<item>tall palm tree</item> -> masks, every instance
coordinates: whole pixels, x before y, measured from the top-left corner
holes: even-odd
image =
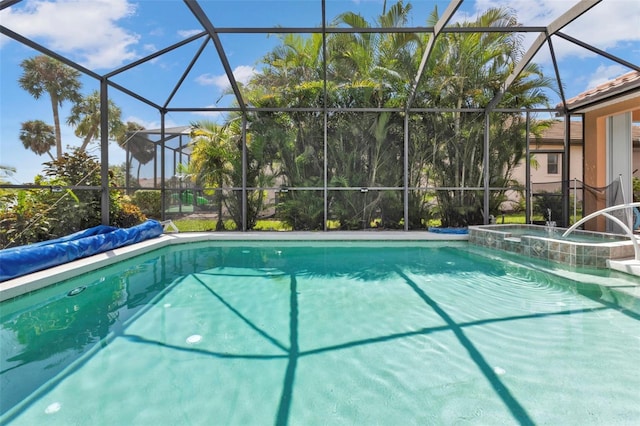
[[[123,126],[126,130],[117,134],[116,139],[119,146],[127,151],[138,163],[136,178],[136,182],[139,183],[140,177],[141,166],[147,164],[156,157],[156,144],[139,133],[140,131],[145,130],[144,126],[134,122],[128,122]]]
[[[45,93],[49,94],[53,114],[56,150],[56,158],[61,158],[62,154],[62,143],[59,113],[59,107],[66,101],[79,102],[81,98],[80,92],[81,84],[79,79],[82,73],[66,65],[61,62],[45,55],[40,55],[35,57],[26,59],[22,61],[21,66],[23,69],[23,73],[19,79],[19,85],[36,99],[38,99]]]
[[[80,101],[73,105],[70,116],[67,119],[67,124],[75,126],[75,135],[83,139],[82,146],[78,149],[83,152],[91,141],[99,139],[101,134],[100,128],[101,120],[101,114],[100,95],[98,91],[94,91],[89,95],[81,98]],[[121,120],[121,110],[112,100],[108,100],[108,127],[109,139],[117,139],[123,135],[127,130],[125,125]]]
[[[383,91],[402,101],[406,95],[407,81],[411,80],[416,71],[415,52],[424,41],[416,34],[404,32],[386,33],[365,32],[336,34],[328,40],[328,46],[331,64],[330,69],[333,73],[330,77],[348,85],[360,86],[366,81],[379,91]],[[412,7],[410,3],[405,4],[400,0],[394,4],[387,10],[385,1],[382,12],[373,23],[368,22],[363,16],[352,12],[346,12],[340,15],[334,20],[333,25],[348,26],[354,28],[389,27],[402,27],[407,24]],[[383,97],[377,97],[378,102],[386,99]],[[370,106],[384,106],[375,104]]]
[[[416,106],[450,108],[461,111],[424,114],[424,139],[419,145],[431,149],[430,177],[436,185],[444,187],[482,187],[484,178],[484,112],[460,112],[465,109],[483,109],[491,101],[522,56],[523,49],[521,36],[508,32],[489,32],[442,33],[436,42],[425,71],[427,78],[423,78],[416,95]],[[490,113],[490,135],[489,186],[503,188],[509,186],[511,170],[523,159],[526,147],[525,121],[520,113]],[[442,212],[443,226],[464,226],[483,222],[482,192],[460,190],[456,191],[438,191],[438,204]],[[543,90],[551,87],[551,80],[545,77],[537,65],[530,63],[516,79],[499,106],[507,108],[520,108],[546,104],[548,100]],[[472,22],[456,23],[462,27],[501,27],[518,25],[517,18],[509,9],[494,8],[488,10]],[[504,198],[504,190],[491,192],[490,209],[497,209]],[[432,25],[438,20],[435,11],[431,18]],[[424,170],[425,164],[412,164]]]
[[[337,83],[333,94],[329,99],[336,101],[339,107],[362,107],[367,108],[396,107],[406,104],[408,83],[416,72],[415,51],[423,41],[414,33],[362,32],[337,34],[328,39],[331,79]],[[400,186],[402,182],[402,169],[397,166],[398,159],[402,157],[403,119],[401,115],[387,112],[373,113],[348,113],[341,113],[342,119],[329,130],[330,178],[333,184],[355,187]],[[401,198],[389,192],[377,191],[375,198],[367,193],[358,197],[364,200],[353,203],[354,195],[338,191],[332,199],[333,211],[339,211],[341,226],[354,227],[368,226],[375,214],[382,219],[384,226],[398,226],[403,210],[389,206]],[[385,2],[381,13],[372,24],[362,16],[352,12],[343,13],[334,20],[334,25],[356,28],[387,27],[401,27],[406,25],[412,8],[411,4],[398,1],[387,9]]]
[[[434,46],[411,107],[440,108],[453,110],[434,113],[411,113],[409,120],[410,187],[483,187],[484,113],[454,111],[485,108],[523,55],[522,39],[511,32],[500,31],[498,27],[517,25],[517,18],[507,9],[491,9],[474,21],[455,24],[470,27],[497,27],[495,32],[442,33]],[[262,70],[246,87],[250,104],[260,107],[321,107],[354,108],[404,107],[429,35],[400,32],[391,33],[363,31],[359,33],[334,33],[326,36],[326,59],[319,35],[287,35],[282,38],[282,43],[264,58]],[[340,111],[327,113],[328,169],[329,187],[396,187],[402,185],[404,114]],[[249,115],[249,134],[263,141],[286,186],[324,186],[324,114],[315,112],[282,111]],[[523,118],[515,114],[491,115],[490,186],[505,187],[511,170],[523,156],[526,138]],[[535,64],[526,67],[503,98],[500,106],[514,108],[544,105],[550,81]],[[469,191],[439,192],[438,203],[444,213],[443,222],[450,226],[472,224],[482,220],[482,194]],[[341,221],[367,220],[366,213],[380,208],[402,213],[402,202],[398,192],[385,209],[381,198],[355,203],[348,191],[331,191],[329,212],[339,211]],[[356,13],[343,13],[331,25],[359,28],[405,26],[412,6],[400,0],[387,8],[385,4],[374,25]],[[311,229],[317,229],[317,209],[310,210],[309,206],[323,207],[315,191],[290,191],[287,196],[294,214],[309,213],[304,225]],[[411,191],[409,205],[423,214],[427,201],[424,190]],[[434,26],[438,19],[435,9],[428,26]],[[501,195],[497,190],[492,206],[496,206]]]
[[[21,123],[21,128],[19,138],[26,149],[29,149],[38,155],[48,154],[52,161],[55,159],[51,153],[51,148],[56,145],[55,135],[53,127],[41,120],[32,120]]]
[[[270,169],[280,178],[279,185],[291,187],[321,187],[324,171],[323,114],[295,111],[285,112],[252,114],[248,117],[249,123],[248,136],[252,138],[252,144],[261,147],[261,157],[270,163]],[[304,36],[297,34],[282,35],[281,43],[263,58],[262,72],[256,75],[246,87],[247,97],[252,105],[263,107],[321,107],[324,103],[323,40],[321,33]],[[281,219],[289,223],[296,229],[321,229],[323,225],[323,198],[313,191],[292,191],[279,199],[278,214]]]

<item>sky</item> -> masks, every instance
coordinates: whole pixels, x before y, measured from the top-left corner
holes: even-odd
[[[202,42],[198,40],[129,70],[120,70],[124,66],[199,33],[203,28],[181,0],[25,0],[0,12],[0,24],[76,62],[100,75],[116,71],[113,81],[160,105],[166,102]],[[16,168],[16,172],[4,179],[12,183],[30,183],[35,175],[42,172],[42,163],[50,160],[46,155],[40,157],[25,149],[18,138],[21,122],[37,119],[53,124],[51,107],[47,98],[35,99],[16,84],[23,70],[19,64],[25,59],[36,56],[40,53],[0,34],[0,165]],[[634,64],[640,64],[640,0],[604,0],[564,28],[563,32]],[[318,27],[321,22],[321,0],[202,0],[198,2],[216,27]],[[553,44],[567,99],[631,70],[563,39],[553,38]],[[224,107],[232,104],[228,81],[213,45],[209,43],[169,103],[175,107]],[[526,26],[545,26],[572,7],[576,0],[465,0],[451,21],[471,20],[490,7],[507,7],[516,11],[519,21]],[[260,58],[278,44],[278,36],[261,34],[220,34],[220,40],[235,77],[240,82],[247,82],[258,69]],[[122,121],[134,121],[149,129],[160,127],[160,117],[156,110],[117,90],[110,89],[109,96],[122,110]],[[327,17],[331,18],[347,10],[360,13],[371,22],[381,12],[385,0],[327,0]],[[435,6],[442,14],[449,2],[445,0],[412,0],[413,12],[409,26],[424,26]],[[219,113],[172,113],[165,117],[167,127],[185,125],[201,119],[219,120]],[[554,76],[547,45],[533,58],[549,75]],[[123,164],[125,152],[117,146],[111,146],[109,164]],[[79,140],[65,124],[62,137],[64,146],[78,146]],[[99,89],[98,82],[92,77],[82,76],[83,95]],[[60,109],[63,124],[69,114],[70,105],[66,102]],[[523,34],[525,45],[529,45],[538,34]]]

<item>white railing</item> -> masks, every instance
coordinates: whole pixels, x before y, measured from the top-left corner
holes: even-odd
[[[640,202],[636,202],[634,203],[622,204],[601,209],[584,217],[569,228],[562,234],[562,237],[566,237],[579,226],[591,219],[601,215],[606,217],[618,224],[631,239],[634,248],[635,260],[640,260],[640,249],[636,238],[633,233],[633,229],[618,218],[608,212],[633,208],[636,214],[640,214],[640,213],[635,210],[640,207]]]
[[[180,231],[179,230],[176,225],[171,221],[173,220],[165,220],[160,222],[163,227],[163,231],[166,233],[177,233]]]

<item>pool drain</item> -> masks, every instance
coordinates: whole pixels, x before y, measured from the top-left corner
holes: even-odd
[[[86,288],[85,286],[81,286],[73,289],[68,292],[67,295],[68,296],[70,297],[75,296],[83,292]]]

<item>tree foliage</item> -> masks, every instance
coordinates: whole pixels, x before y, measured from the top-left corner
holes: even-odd
[[[60,115],[60,108],[66,101],[71,102],[71,112],[65,123],[75,128],[74,132],[77,137],[81,139],[80,150],[84,151],[91,142],[100,139],[101,108],[99,91],[95,91],[84,97],[81,92],[82,85],[80,81],[81,73],[57,60],[45,55],[39,55],[32,58],[25,59],[21,64],[23,72],[18,81],[20,86],[36,99],[40,99],[44,94],[48,95],[51,104],[54,124],[52,126],[41,120],[32,120],[22,123],[19,137],[26,149],[30,149],[38,155],[47,154],[53,159],[60,159],[64,153],[63,148]],[[128,128],[121,120],[121,109],[110,99],[107,107],[109,140],[122,140]],[[51,154],[50,149],[55,145],[55,156]]]
[[[444,226],[464,226],[481,223],[489,213],[496,214],[512,181],[514,167],[523,160],[528,138],[526,121],[521,109],[548,104],[546,92],[553,85],[536,64],[530,63],[516,76],[512,75],[524,51],[522,36],[501,29],[518,25],[517,17],[507,8],[493,8],[471,21],[452,24],[461,27],[493,28],[497,31],[440,32],[419,80],[415,81],[430,33],[369,31],[280,35],[280,43],[262,58],[260,70],[242,89],[247,104],[262,110],[243,114],[231,113],[222,124],[204,121],[192,124],[192,152],[188,167],[197,186],[214,190],[218,217],[217,229],[224,229],[223,216],[230,214],[239,230],[246,218],[249,229],[267,205],[265,188],[279,187],[275,215],[295,229],[316,230],[325,228],[325,214],[342,229],[362,229],[376,224],[389,228],[402,227],[406,201],[410,229],[424,227],[431,218],[438,217]],[[109,137],[128,147],[140,166],[156,157],[156,144],[137,134],[142,129],[133,124],[122,125],[118,108],[109,104]],[[57,91],[56,106],[65,98],[76,102],[68,122],[76,127],[76,135],[84,139],[82,147],[99,136],[99,98],[96,92],[83,99]],[[387,7],[371,22],[357,13],[347,12],[336,17],[330,26],[355,28],[398,27],[408,26],[412,4],[399,0]],[[44,90],[45,75],[30,74],[23,87],[37,98]],[[25,139],[24,144],[43,153],[50,139]],[[433,27],[438,19],[437,8],[425,21],[425,26]],[[536,134],[546,123],[532,120],[530,130]],[[496,112],[487,108],[498,95],[498,107],[509,112]],[[489,212],[484,211],[484,188],[489,187]],[[503,94],[505,79],[514,76],[513,81]],[[27,62],[24,70],[30,69],[36,66]],[[408,200],[404,200],[406,179]]]
[[[223,217],[225,212],[230,215],[238,230],[243,228],[243,192],[238,190],[222,191],[223,187],[243,187],[243,157],[246,161],[246,181],[247,187],[261,188],[270,185],[272,181],[265,159],[264,146],[261,139],[247,138],[246,159],[243,153],[243,147],[241,117],[237,116],[228,120],[226,124],[222,126],[206,120],[192,123],[191,138],[192,149],[191,159],[188,167],[196,184],[210,188],[215,188],[215,197],[218,210],[218,216],[216,230],[224,230],[224,224]],[[253,227],[266,202],[266,195],[264,190],[256,189],[246,191],[246,217],[249,229]]]
[[[48,154],[53,161],[54,157],[51,153],[51,148],[56,146],[55,129],[51,126],[41,120],[31,120],[22,123],[19,138],[25,148],[30,150],[39,155]]]
[[[91,142],[100,138],[101,134],[100,128],[101,118],[100,94],[97,90],[83,97],[73,105],[70,116],[67,119],[67,124],[75,127],[75,135],[83,140],[79,150],[84,151]],[[128,128],[121,120],[121,110],[113,101],[109,100],[107,109],[108,119],[108,127],[109,139],[116,140],[120,140]]]
[[[23,69],[23,73],[19,79],[19,85],[37,100],[45,93],[49,96],[53,114],[56,149],[56,158],[62,157],[62,142],[59,112],[59,108],[65,101],[78,102],[82,99],[80,94],[81,84],[79,80],[81,73],[57,60],[45,55],[40,55],[35,57],[26,59],[20,64]]]
[[[77,150],[71,153],[64,153],[61,158],[45,163],[44,176],[36,177],[36,184],[49,187],[51,189],[35,189],[21,190],[8,194],[3,194],[0,212],[0,248],[26,244],[57,238],[101,224],[101,194],[100,163],[92,156],[83,151]],[[145,216],[120,191],[114,189],[110,191],[110,225],[128,227],[145,221]],[[86,187],[71,190],[70,186]]]
[[[324,55],[322,35],[282,35],[281,43],[263,58],[262,71],[244,88],[251,105],[266,108],[339,108],[343,110],[327,113],[297,110],[252,114],[249,118],[249,133],[253,140],[260,140],[281,186],[296,189],[281,193],[278,215],[296,229],[323,229],[325,162],[329,214],[343,229],[357,229],[369,226],[374,219],[386,227],[400,227],[403,216],[401,190],[368,190],[372,188],[403,188],[405,113],[366,110],[403,107],[412,99],[410,106],[444,110],[436,112],[410,113],[409,122],[409,224],[411,228],[421,227],[437,213],[445,226],[464,226],[483,222],[484,185],[497,189],[490,193],[490,209],[493,213],[504,200],[513,169],[523,159],[527,139],[524,117],[519,113],[471,112],[484,110],[500,91],[522,55],[523,48],[520,36],[508,32],[482,32],[442,33],[436,41],[422,77],[414,92],[409,89],[417,73],[428,35],[400,32],[335,33],[326,35],[326,59]],[[543,76],[537,64],[529,64],[515,79],[498,106],[513,109],[545,105],[547,100],[544,90],[551,87],[551,80]],[[398,0],[371,23],[359,14],[348,12],[337,17],[332,25],[359,28],[405,26],[412,5]],[[517,18],[509,9],[490,9],[473,21],[455,24],[466,27],[496,27],[517,26]],[[488,121],[489,159],[484,158],[485,128]],[[432,27],[439,18],[435,10],[426,23]],[[362,112],[344,110],[362,107]]]

